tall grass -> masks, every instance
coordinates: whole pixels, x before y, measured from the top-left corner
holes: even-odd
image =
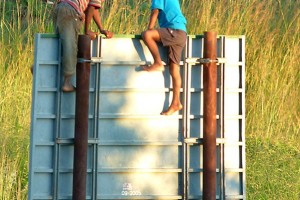
[[[48,13],[44,12],[47,8],[38,1],[23,1],[1,0],[0,5],[0,66],[0,143],[0,199],[7,200],[18,199],[27,199],[29,142],[30,119],[31,103],[31,74],[29,68],[33,62],[33,35],[35,32],[46,31],[47,27],[45,24],[48,20]]]
[[[188,21],[188,34],[200,34],[208,30],[213,30],[222,35],[246,35],[246,111],[247,167],[247,199],[300,199],[299,177],[300,131],[299,127],[300,121],[300,104],[298,99],[300,95],[300,70],[298,62],[300,55],[299,51],[300,43],[300,1],[294,0],[205,0],[201,1],[187,0],[181,0],[182,10]],[[32,77],[29,69],[33,61],[33,41],[35,32],[54,32],[51,20],[51,6],[45,4],[40,0],[0,0],[0,7],[0,125],[0,199],[26,199],[28,166],[28,151],[30,123],[31,87]],[[150,11],[149,12],[150,1],[138,0],[112,0],[106,2],[101,11],[104,27],[112,31],[116,34],[139,34],[147,27]]]

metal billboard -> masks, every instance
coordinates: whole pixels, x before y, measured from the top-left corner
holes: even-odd
[[[202,199],[203,157],[203,66],[196,60],[203,57],[203,35],[189,35],[180,68],[183,81],[181,95],[184,109],[171,116],[163,116],[159,113],[170,104],[172,96],[172,83],[167,66],[165,72],[150,72],[142,71],[140,65],[152,62],[152,56],[139,36],[130,35],[119,36],[110,39],[98,38],[92,42],[91,49],[93,63],[91,67],[89,98],[89,116],[87,178],[87,190],[86,199],[158,199],[162,200],[177,199]],[[62,81],[61,66],[61,44],[56,34],[35,34],[35,53],[32,98],[29,186],[28,200],[55,199],[72,199],[73,156],[74,152],[73,144],[75,121],[75,93],[64,93],[59,89]],[[218,58],[223,61],[218,64],[217,103],[217,190],[216,199],[246,199],[245,150],[245,36],[218,36],[217,41]],[[165,48],[158,46],[163,59],[167,64],[167,52]],[[187,187],[187,193],[183,194],[183,187]],[[185,147],[186,153],[182,152]]]

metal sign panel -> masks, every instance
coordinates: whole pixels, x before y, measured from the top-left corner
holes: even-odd
[[[172,84],[167,65],[165,72],[150,72],[142,71],[140,65],[152,62],[152,56],[139,36],[116,37],[112,39],[98,38],[92,42],[91,50],[93,63],[91,68],[89,106],[89,137],[87,171],[87,190],[86,199],[202,199],[203,149],[202,145],[203,129],[203,80],[202,65],[194,60],[203,56],[203,36],[189,36],[180,69],[183,80],[181,94],[184,109],[171,116],[161,116],[160,112],[169,106],[172,95]],[[60,91],[61,79],[61,49],[58,36],[53,34],[35,34],[35,55],[33,79],[31,129],[29,187],[29,199],[72,199],[73,144],[75,121],[75,93],[64,93]],[[245,98],[245,38],[241,36],[218,36],[218,57],[226,61],[218,64],[217,113],[217,190],[216,199],[245,199]],[[165,48],[158,46],[164,62],[167,63],[167,52]]]

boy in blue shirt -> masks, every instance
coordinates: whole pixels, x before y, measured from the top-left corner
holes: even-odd
[[[180,99],[181,77],[179,67],[183,48],[185,47],[186,41],[186,20],[181,11],[179,3],[179,0],[152,0],[151,9],[151,13],[147,30],[142,33],[143,40],[149,49],[154,59],[154,63],[150,66],[144,66],[143,69],[150,72],[153,71],[163,71],[164,67],[158,49],[157,42],[161,42],[165,46],[169,48],[169,68],[170,74],[172,78],[173,90],[173,95],[171,104],[168,109],[160,113],[163,115],[170,115],[177,111],[182,110],[182,105]],[[154,29],[157,20],[158,20],[160,28]]]

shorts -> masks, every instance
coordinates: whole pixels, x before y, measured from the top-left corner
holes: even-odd
[[[187,35],[186,32],[185,32],[181,30],[176,30],[168,28],[159,28],[158,30],[163,46],[165,46],[169,47],[169,50],[168,55],[170,60],[178,65],[180,65],[181,58],[182,56],[182,52],[186,44]]]

